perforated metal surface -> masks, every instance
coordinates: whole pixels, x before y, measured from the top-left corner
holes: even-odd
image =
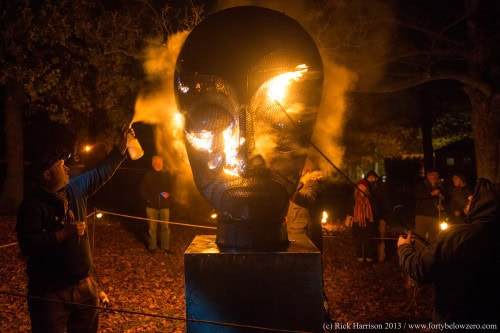
[[[260,242],[252,238],[266,232],[266,226],[273,224],[278,227],[267,227],[268,232],[274,231],[278,243],[286,242],[281,228],[289,197],[295,189],[307,152],[306,142],[312,133],[318,105],[321,97],[322,75],[321,60],[313,42],[299,24],[280,13],[257,7],[241,7],[221,12],[210,17],[196,28],[187,39],[178,61],[176,81],[177,95],[180,108],[185,116],[186,147],[197,187],[219,212],[220,224],[232,224],[231,230],[239,228],[251,238],[237,243],[251,247]],[[285,87],[286,99],[278,101],[270,95],[272,80],[283,73],[298,71],[298,66],[307,66],[307,72],[299,78],[290,80]],[[251,26],[256,19],[261,23],[258,27]],[[235,238],[245,238],[242,234]]]

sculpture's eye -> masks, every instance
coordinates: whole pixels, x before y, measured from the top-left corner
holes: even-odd
[[[213,148],[213,141],[214,135],[212,131],[202,130],[198,132],[190,132],[186,131],[186,139],[193,148],[199,151],[212,152]]]

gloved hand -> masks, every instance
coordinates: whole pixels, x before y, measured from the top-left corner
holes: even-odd
[[[65,224],[63,228],[60,230],[56,231],[56,239],[60,242],[64,241],[73,237],[80,237],[84,235],[85,234],[86,226],[86,222],[84,221],[78,221],[74,222]]]
[[[110,302],[109,298],[105,292],[104,291],[100,291],[98,295],[100,302],[104,307],[108,307],[110,306]]]
[[[411,231],[410,230],[406,236],[401,235],[398,240],[397,245],[398,248],[403,245],[407,244],[411,244],[413,240]]]

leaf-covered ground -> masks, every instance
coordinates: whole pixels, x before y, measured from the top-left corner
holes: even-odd
[[[100,284],[108,294],[112,307],[177,317],[185,317],[183,253],[195,235],[199,233],[206,234],[205,230],[172,226],[172,254],[165,255],[160,253],[151,254],[145,249],[142,234],[144,226],[141,222],[132,222],[120,219],[106,217],[95,227],[94,260]],[[326,294],[329,300],[331,318],[340,322],[377,323],[411,321],[428,321],[431,314],[431,294],[428,288],[420,290],[417,296],[413,298],[413,289],[405,289],[405,282],[398,268],[396,258],[393,251],[385,263],[365,264],[356,262],[352,253],[352,240],[348,231],[338,231],[334,237],[325,238],[324,255],[324,277]],[[110,313],[100,313],[100,332],[184,332],[184,322],[126,314]],[[0,249],[0,290],[25,293],[26,281],[23,261],[16,246]],[[0,332],[29,332],[29,318],[26,304],[24,299],[0,295]],[[0,219],[0,246],[16,240],[14,232],[14,218],[4,217]],[[389,249],[395,243],[387,243]]]

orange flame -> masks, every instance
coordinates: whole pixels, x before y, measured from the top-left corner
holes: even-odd
[[[223,169],[226,174],[232,176],[239,176],[242,168],[242,163],[240,159],[238,159],[238,148],[244,143],[244,139],[240,140],[239,141],[238,128],[234,126],[230,126],[223,131],[224,152],[225,156],[225,165]]]
[[[323,211],[322,214],[321,222],[322,224],[326,224],[328,221],[329,215],[327,211]]]
[[[209,131],[203,130],[200,132],[187,132],[186,134],[186,138],[189,143],[196,149],[202,151],[212,152],[213,137],[213,133]]]
[[[224,165],[223,170],[225,174],[236,177],[239,176],[242,170],[242,162],[238,157],[239,147],[244,144],[246,138],[239,138],[238,132],[238,127],[231,125],[222,132],[224,160]],[[186,139],[193,148],[199,151],[203,151],[209,153],[209,159],[208,166],[211,170],[216,169],[222,160],[222,154],[215,152],[213,154],[214,133],[206,130],[203,130],[199,132],[186,132]]]
[[[308,66],[304,64],[299,64],[301,65],[296,66],[296,70],[291,72],[287,72],[279,75],[271,79],[268,83],[268,97],[273,100],[282,103],[286,97],[287,90],[290,85],[293,81],[298,81],[308,70]]]

